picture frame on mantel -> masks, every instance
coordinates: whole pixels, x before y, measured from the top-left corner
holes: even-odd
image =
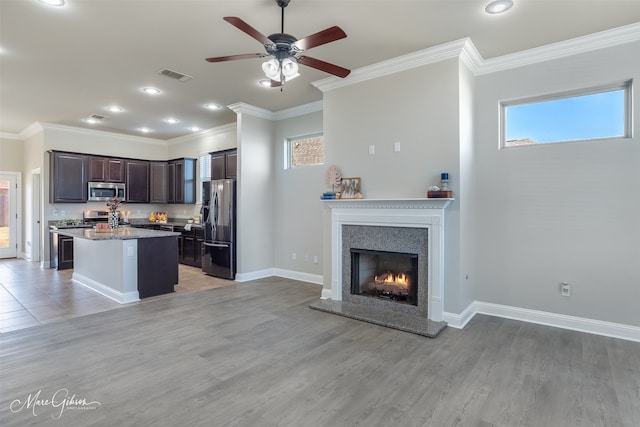
[[[361,186],[361,177],[353,177],[351,178],[342,178],[340,188],[341,194],[340,199],[359,199],[363,197],[360,192]]]

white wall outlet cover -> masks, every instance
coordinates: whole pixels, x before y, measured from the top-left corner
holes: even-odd
[[[394,142],[393,149],[394,147],[394,152],[399,152],[401,151],[401,147],[400,142]]]

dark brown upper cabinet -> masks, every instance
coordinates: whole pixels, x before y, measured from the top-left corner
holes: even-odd
[[[168,203],[169,178],[169,164],[165,161],[152,161],[150,164],[150,203]]]
[[[149,203],[149,191],[150,187],[149,182],[150,177],[149,170],[149,161],[139,160],[127,160],[125,164],[126,172],[126,202],[131,203]]]
[[[89,164],[88,181],[93,182],[116,182],[120,183],[125,182],[125,160],[122,159],[96,156],[89,156],[88,159]]]
[[[87,202],[87,170],[88,156],[82,154],[54,151],[50,151],[50,188],[49,195],[50,203],[82,203]]]
[[[194,204],[196,196],[196,159],[190,158],[182,158],[168,161],[168,203],[179,204]]]
[[[230,178],[237,178],[237,149],[232,149],[215,152],[210,152],[211,160],[211,180]]]

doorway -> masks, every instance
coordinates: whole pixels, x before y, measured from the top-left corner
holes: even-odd
[[[0,258],[13,258],[17,257],[18,219],[18,187],[19,173],[15,172],[0,172]]]

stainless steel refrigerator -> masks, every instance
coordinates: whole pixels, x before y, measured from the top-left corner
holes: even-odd
[[[203,213],[204,241],[202,247],[202,269],[204,273],[214,276],[229,279],[235,279],[236,269],[236,210],[235,206],[236,200],[236,183],[234,179],[222,179],[209,182],[209,197],[203,197]]]

